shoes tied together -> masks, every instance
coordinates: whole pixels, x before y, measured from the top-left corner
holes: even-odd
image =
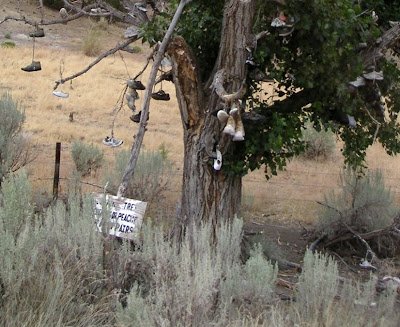
[[[245,134],[244,128],[241,117],[240,111],[235,103],[233,103],[229,112],[229,115],[224,109],[218,110],[217,117],[221,123],[226,124],[223,130],[223,134],[224,133],[231,136],[233,141],[243,141]]]

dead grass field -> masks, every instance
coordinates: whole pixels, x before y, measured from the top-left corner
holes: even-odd
[[[121,149],[130,150],[138,125],[129,120],[130,112],[126,105],[115,115],[116,106],[127,79],[136,75],[142,68],[150,51],[146,46],[138,43],[142,50],[139,54],[123,53],[123,60],[118,54],[106,58],[87,73],[69,83],[62,86],[63,91],[69,93],[69,99],[56,98],[51,94],[55,81],[59,78],[60,62],[64,63],[63,77],[69,76],[85,68],[95,59],[84,56],[80,48],[82,38],[88,25],[87,19],[81,19],[77,22],[45,28],[46,36],[36,40],[35,59],[41,61],[42,71],[27,73],[20,69],[32,61],[32,41],[25,36],[33,30],[27,25],[10,21],[0,25],[0,42],[11,41],[17,43],[15,48],[0,47],[0,92],[7,91],[11,92],[14,98],[20,100],[26,111],[26,131],[31,134],[34,142],[40,145],[40,156],[30,167],[35,187],[46,192],[51,192],[55,143],[62,142],[62,152],[61,177],[68,178],[71,174],[73,165],[69,153],[71,142],[75,139],[96,144],[104,150],[107,160],[111,163]],[[262,171],[252,173],[244,178],[244,205],[246,216],[250,221],[265,222],[271,219],[277,219],[290,222],[297,221],[311,223],[316,222],[318,205],[316,201],[321,200],[324,192],[335,189],[339,174],[343,164],[338,144],[337,152],[333,160],[321,163],[296,159],[289,163],[287,169],[268,181],[264,177]],[[174,165],[173,180],[175,184],[168,197],[172,208],[179,199],[179,191],[183,148],[181,123],[173,83],[163,83],[163,89],[172,95],[169,102],[159,102],[152,100],[150,106],[150,118],[144,144],[145,149],[155,150],[163,145],[169,152],[169,156]],[[400,182],[399,158],[388,157],[379,145],[375,145],[368,153],[368,164],[371,169],[379,168],[383,170],[397,200],[400,205]],[[103,32],[104,50],[111,48],[122,40],[123,30],[119,25],[109,25]],[[121,148],[109,148],[101,146],[101,141],[106,135],[110,135],[114,118],[114,136],[125,141]],[[5,2],[1,0],[0,18],[7,14],[15,14],[16,1]],[[24,14],[38,17],[39,11],[28,3],[22,6]],[[95,176],[89,177],[88,182],[102,185],[101,171]],[[57,12],[45,9],[45,19],[57,18]],[[146,84],[149,68],[144,74],[142,81]],[[74,112],[74,122],[69,122],[70,112]],[[89,186],[85,186],[86,191],[98,191]],[[9,39],[4,38],[7,33],[12,37]],[[141,105],[140,99],[137,103],[139,109]]]

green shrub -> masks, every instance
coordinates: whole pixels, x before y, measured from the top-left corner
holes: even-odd
[[[343,171],[340,175],[339,189],[338,193],[333,191],[324,196],[323,206],[321,208],[319,223],[319,229],[322,233],[333,234],[338,230],[345,227],[344,224],[350,226],[358,232],[363,233],[386,227],[391,224],[394,217],[398,210],[394,205],[394,199],[390,189],[385,183],[382,171],[378,170],[372,172],[368,172],[365,176],[361,176],[352,170],[348,169]]]
[[[15,47],[15,43],[13,42],[7,41],[9,42],[5,42],[1,43],[2,48],[3,47],[7,47],[10,48]]]
[[[336,147],[334,133],[330,130],[323,130],[317,131],[311,123],[307,123],[305,128],[302,132],[302,138],[306,145],[304,153],[301,155],[305,158],[309,160],[324,160],[328,159],[333,156]]]
[[[11,38],[11,34],[12,33],[8,32],[4,34],[4,36],[6,39],[10,39]]]
[[[165,192],[169,189],[171,169],[171,164],[167,157],[167,149],[162,151],[151,151],[143,150],[141,151],[137,162],[132,180],[131,180],[126,193],[126,197],[148,202],[159,201],[163,200]],[[112,173],[105,176],[106,180],[105,183],[109,181],[108,190],[115,194],[120,183],[124,172],[128,163],[130,154],[127,150],[122,150],[117,156],[114,169]]]
[[[25,112],[18,102],[14,101],[9,93],[3,93],[0,98],[0,187],[3,180],[10,172],[14,172],[32,162],[37,157],[36,148],[32,143],[28,135],[24,133],[22,127],[25,121]]]
[[[85,55],[90,56],[97,56],[101,53],[102,45],[102,33],[101,29],[97,23],[91,21],[88,26],[82,41],[82,50]]]
[[[83,143],[84,142],[74,140],[72,144],[71,155],[73,160],[75,164],[76,169],[80,174],[82,176],[86,176],[94,172],[102,166],[104,159],[104,152],[96,146],[92,144],[88,145]]]
[[[142,48],[139,46],[133,46],[133,49],[135,53],[141,53],[142,52]]]

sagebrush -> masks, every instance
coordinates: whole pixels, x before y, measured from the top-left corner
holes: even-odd
[[[334,133],[330,130],[321,129],[317,130],[311,123],[307,123],[302,131],[302,138],[305,143],[305,149],[301,157],[311,160],[327,160],[333,156],[336,148],[335,139]]]
[[[396,294],[395,290],[388,289],[377,296],[372,278],[366,282],[353,282],[340,277],[337,266],[333,259],[322,254],[307,252],[304,258],[303,270],[291,296],[293,301],[281,302],[276,291],[277,267],[266,260],[261,245],[255,245],[250,252],[250,257],[243,261],[240,255],[243,233],[243,221],[238,219],[217,226],[214,234],[211,222],[192,227],[182,240],[147,221],[134,245],[121,240],[117,241],[98,231],[94,221],[94,203],[91,197],[70,193],[66,202],[58,201],[42,213],[34,214],[27,174],[22,171],[12,175],[3,185],[0,206],[0,325],[37,327],[70,326],[82,327],[97,326],[123,327],[128,326],[280,326],[350,326],[354,327],[375,326],[396,327],[399,319],[394,307]],[[105,222],[107,210],[102,210]]]
[[[89,175],[94,172],[102,166],[104,162],[104,152],[95,145],[91,144],[86,144],[80,141],[74,140],[72,144],[71,153],[72,158],[74,162],[76,170],[78,171],[81,176],[85,176]]]
[[[11,93],[3,93],[0,98],[0,186],[1,186],[2,181],[10,172],[14,172],[25,166],[31,162],[37,157],[36,148],[28,134],[24,133],[23,129],[23,125],[25,122],[25,112],[20,103],[12,98]]]
[[[394,199],[390,187],[386,186],[383,174],[381,170],[369,171],[363,176],[357,171],[350,169],[345,169],[340,173],[339,188],[338,192],[333,191],[324,196],[324,200],[321,207],[319,229],[322,233],[331,234],[335,233],[339,230],[345,228],[345,224],[359,232],[364,233],[389,226],[392,222],[395,215],[399,211],[398,207],[394,205]]]

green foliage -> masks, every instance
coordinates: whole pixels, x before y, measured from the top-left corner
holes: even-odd
[[[92,22],[90,22],[87,28],[84,36],[82,40],[82,50],[85,55],[90,56],[97,56],[101,53],[102,45],[101,37],[102,35],[102,30],[98,23]]]
[[[364,165],[366,149],[372,144],[377,126],[369,115],[369,111],[382,125],[377,137],[390,153],[398,153],[400,149],[396,135],[400,132],[400,126],[397,119],[400,101],[396,81],[400,81],[398,69],[386,57],[376,64],[376,71],[383,70],[385,78],[379,86],[383,94],[394,100],[388,103],[390,119],[385,119],[377,113],[367,94],[370,88],[361,88],[357,97],[348,93],[348,82],[361,75],[363,68],[357,46],[363,42],[374,45],[381,32],[373,22],[371,14],[373,8],[379,16],[382,2],[376,7],[373,1],[362,2],[361,6],[353,1],[324,1],[320,0],[306,1],[286,1],[284,12],[288,18],[293,18],[295,22],[293,33],[287,37],[279,36],[276,28],[270,28],[270,22],[276,16],[273,2],[259,7],[256,20],[256,31],[270,30],[271,34],[259,43],[254,54],[256,62],[266,69],[277,82],[278,95],[286,97],[281,101],[276,101],[271,105],[260,104],[256,101],[252,103],[259,86],[251,81],[253,88],[250,92],[250,107],[257,112],[269,118],[269,111],[278,112],[282,115],[294,115],[299,121],[297,128],[309,118],[317,126],[321,125],[324,129],[329,128],[336,132],[344,142],[343,152],[347,164],[357,168]],[[334,120],[335,113],[340,111],[351,114],[357,120],[357,126],[353,128],[338,125]],[[272,163],[272,172],[276,164],[269,157],[268,148],[262,156],[258,150],[254,152],[252,148],[247,148],[247,154],[260,159],[262,163],[268,166]],[[253,149],[260,149],[265,141],[264,133],[260,135]],[[285,135],[284,142],[295,141],[299,134]],[[268,132],[271,119],[267,119],[264,126],[259,126]]]
[[[8,41],[6,42],[2,42],[1,45],[2,47],[6,47],[11,48],[15,47],[15,42]]]
[[[163,199],[164,193],[168,190],[170,182],[169,177],[171,170],[171,164],[167,157],[168,150],[164,149],[164,151],[151,151],[141,150],[135,169],[133,177],[129,184],[126,194],[127,197],[143,201],[150,203],[159,202]],[[106,175],[106,182],[109,182],[108,188],[110,191],[115,193],[116,191],[129,160],[129,152],[124,150],[117,155],[115,163],[114,170],[110,175]]]
[[[340,191],[336,192],[332,192],[324,196],[323,205],[321,209],[319,229],[322,233],[334,234],[338,230],[345,228],[345,224],[357,231],[363,233],[386,227],[391,224],[395,215],[398,211],[394,204],[394,198],[389,187],[386,187],[382,171],[369,172],[364,176],[360,176],[358,173],[351,170],[346,170],[341,173],[339,185]]]
[[[71,153],[72,158],[74,162],[76,169],[80,174],[82,176],[86,176],[94,172],[101,167],[104,161],[104,152],[95,145],[91,144],[89,145],[82,143],[84,142],[74,140],[72,144]]]
[[[335,142],[335,136],[331,130],[316,130],[312,124],[308,123],[305,127],[302,133],[304,142],[306,143],[306,147],[304,152],[302,155],[304,158],[312,160],[324,160],[328,159],[332,157],[334,153],[336,145]]]
[[[23,133],[22,127],[25,121],[25,112],[18,102],[14,101],[9,93],[3,93],[0,98],[0,185],[9,172],[14,172],[28,164],[36,157],[35,148],[27,135]]]
[[[133,46],[133,49],[135,53],[141,53],[142,52],[142,48],[139,46]]]
[[[8,32],[4,34],[4,36],[6,39],[10,39],[11,38],[11,34],[12,33]]]
[[[196,57],[199,70],[204,81],[207,77],[208,78],[218,54],[222,19],[223,15],[224,1],[213,1],[212,3],[208,0],[191,1],[185,8],[176,28],[176,33],[182,36],[192,49]],[[172,0],[167,8],[167,11],[156,17],[153,22],[149,23],[145,28],[145,34],[143,38],[143,42],[148,42],[152,45],[159,41],[161,41],[167,28],[178,5],[179,1]]]

